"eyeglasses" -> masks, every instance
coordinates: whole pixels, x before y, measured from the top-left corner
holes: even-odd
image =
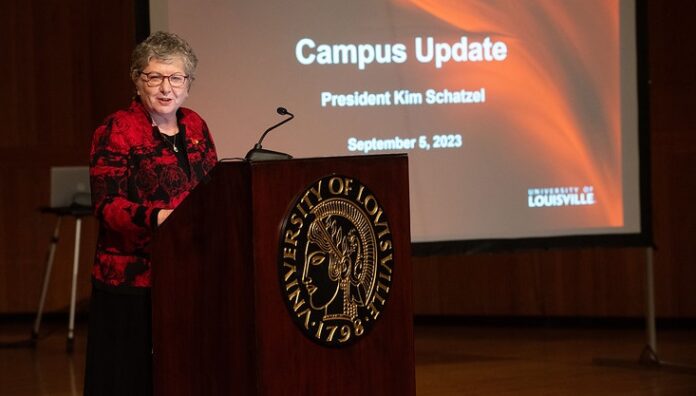
[[[184,85],[189,76],[181,74],[164,75],[154,72],[147,73],[143,72],[139,73],[144,76],[144,80],[149,87],[156,87],[161,85],[166,78],[172,87],[178,88]]]

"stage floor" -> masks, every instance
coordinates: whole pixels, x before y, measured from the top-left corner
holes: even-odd
[[[416,325],[415,334],[417,395],[423,396],[468,395],[610,395],[619,394],[642,395],[696,395],[696,330],[658,330],[658,352],[661,359],[675,364],[657,368],[648,368],[637,364],[640,353],[645,344],[645,335],[642,329],[557,328],[545,326],[484,326],[462,325],[452,326]],[[15,396],[43,395],[70,396],[82,394],[86,325],[78,323],[74,354],[65,353],[66,324],[51,322],[43,326],[42,334],[36,348],[0,348],[0,395]],[[31,329],[31,323],[0,323],[0,345],[24,339]],[[607,360],[607,364],[598,364],[596,359]]]

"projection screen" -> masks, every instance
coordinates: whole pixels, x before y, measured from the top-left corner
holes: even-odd
[[[173,31],[191,43],[201,61],[186,106],[198,111],[208,122],[221,158],[243,157],[267,127],[283,119],[275,111],[281,105],[297,116],[293,121],[270,133],[264,142],[264,148],[290,153],[296,158],[407,153],[409,158],[412,241],[417,243],[566,237],[636,235],[645,232],[642,228],[635,1],[599,0],[402,0],[304,1],[300,2],[221,0],[216,1],[150,0],[150,29]]]

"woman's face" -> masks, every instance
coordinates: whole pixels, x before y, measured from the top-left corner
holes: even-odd
[[[136,84],[137,92],[144,106],[153,116],[157,116],[168,119],[175,116],[176,112],[188,96],[190,80],[188,78],[181,87],[172,87],[169,79],[164,78],[160,84],[155,86],[149,86],[146,80],[147,77],[142,74],[136,80]],[[172,61],[166,63],[157,59],[152,59],[142,72],[146,74],[156,73],[162,76],[181,75],[186,75],[183,60],[176,56]]]

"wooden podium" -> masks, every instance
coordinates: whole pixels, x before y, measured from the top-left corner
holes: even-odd
[[[406,155],[372,156],[301,159],[259,162],[221,162],[211,171],[209,180],[200,184],[159,229],[153,241],[153,335],[155,395],[415,395],[415,377],[412,312],[412,269],[410,259],[408,164]],[[372,326],[363,335],[344,345],[326,346],[311,337],[294,321],[300,314],[287,307],[289,283],[283,283],[281,246],[284,222],[302,193],[319,180],[333,175],[346,179],[353,179],[368,187],[388,217],[391,242],[382,248],[394,249],[388,258],[390,285],[380,285],[383,294],[388,288],[388,296],[377,317],[363,317]],[[375,203],[366,201],[367,212],[376,213]],[[305,323],[306,327],[322,331],[313,320]]]

